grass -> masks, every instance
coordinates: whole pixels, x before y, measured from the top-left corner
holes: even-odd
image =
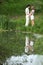
[[[25,31],[30,32],[43,34],[43,15],[42,14],[38,15],[40,14],[36,15],[35,16],[35,24],[32,28],[31,24],[31,20],[30,23],[27,28],[26,26],[25,28],[25,16],[24,15],[20,16],[18,16],[14,17],[14,16],[10,18],[9,16],[1,15],[0,16],[0,29],[6,30],[10,30],[10,29],[18,31],[23,31],[27,32]]]
[[[10,19],[10,22],[13,22],[15,25],[15,27],[10,26],[13,27],[10,29],[20,30],[21,31],[25,31],[29,32],[30,31],[31,32],[43,34],[43,17],[41,13],[39,17],[39,15],[35,15],[35,24],[32,28],[31,24],[31,20],[30,23],[27,28],[26,26],[25,28],[25,16],[21,16],[16,19],[11,18],[13,19]],[[14,26],[14,25],[13,24],[13,26]]]

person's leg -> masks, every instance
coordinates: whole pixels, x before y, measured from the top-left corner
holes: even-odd
[[[34,20],[31,20],[31,23],[33,27],[34,25]]]
[[[31,25],[34,26],[34,17],[35,16],[31,15]]]
[[[29,16],[27,14],[26,19],[25,27],[26,26],[30,25],[29,24]]]

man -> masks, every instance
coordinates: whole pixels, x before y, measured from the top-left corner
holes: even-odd
[[[27,27],[29,23],[29,11],[30,5],[27,5],[25,11],[26,17],[26,21],[25,26]]]

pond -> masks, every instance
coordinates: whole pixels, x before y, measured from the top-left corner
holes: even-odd
[[[41,34],[27,33],[27,32],[24,33],[24,32],[21,32],[20,31],[19,32],[18,31],[16,32],[16,31],[2,31],[2,32],[0,32],[0,64],[3,64],[3,65],[28,65],[29,62],[28,62],[29,60],[28,60],[30,58],[31,59],[32,56],[32,60],[35,60],[33,59],[34,56],[34,58],[36,57],[42,59],[43,58],[42,55],[43,55],[43,35],[40,35]],[[26,60],[27,62],[26,63],[24,58],[26,57]],[[30,45],[26,47],[26,45]],[[38,60],[38,63],[40,60]],[[18,62],[16,63],[16,61]],[[43,63],[43,61],[41,61]],[[8,63],[6,64],[6,62]],[[21,63],[19,63],[20,61]],[[9,64],[10,62],[11,64]],[[5,62],[5,61],[7,61]],[[27,43],[28,43],[28,44]],[[28,48],[27,48],[28,47]],[[41,57],[41,58],[40,57]],[[22,59],[23,59],[23,60]],[[30,61],[31,61],[31,60]],[[37,62],[37,61],[36,61]],[[5,63],[4,63],[5,62]],[[12,62],[12,63],[11,62]],[[24,62],[24,63],[23,62]],[[14,63],[14,64],[13,63]],[[16,64],[15,63],[16,63]],[[19,64],[18,63],[19,63]]]
[[[23,55],[21,56],[12,56],[6,60],[6,62],[2,65],[37,65],[40,64],[38,65],[43,65],[43,56],[41,55]]]

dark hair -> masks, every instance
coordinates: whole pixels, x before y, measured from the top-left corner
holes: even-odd
[[[30,4],[29,4],[25,7],[30,7]]]

